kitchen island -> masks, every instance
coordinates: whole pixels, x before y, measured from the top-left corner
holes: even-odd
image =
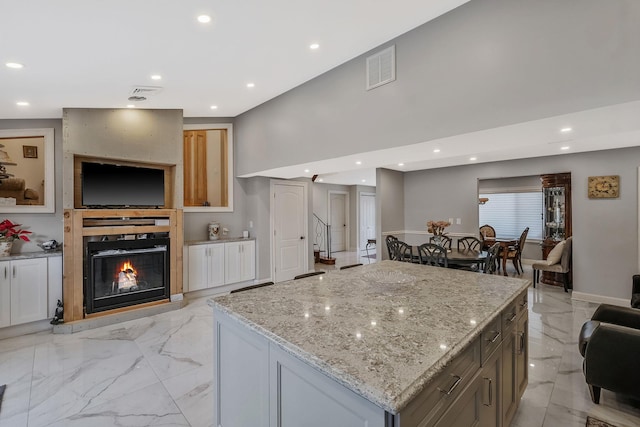
[[[215,425],[222,427],[251,426],[372,426],[389,427],[479,425],[509,425],[527,382],[527,288],[531,282],[525,280],[393,261],[377,263],[287,282],[211,299],[209,303],[214,309],[214,329]]]

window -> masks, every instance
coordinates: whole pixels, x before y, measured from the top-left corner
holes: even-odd
[[[483,205],[479,205],[479,226],[486,224],[491,225],[496,231],[498,237],[519,236],[526,227],[529,227],[528,238],[542,240],[542,208],[543,204],[541,191],[529,191],[525,192],[511,192],[505,193],[479,194],[480,198],[485,197],[490,200]]]

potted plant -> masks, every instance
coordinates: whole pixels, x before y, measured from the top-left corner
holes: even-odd
[[[10,220],[6,219],[0,222],[0,256],[10,256],[12,246],[14,241],[19,239],[25,241],[30,241],[27,235],[32,233],[29,231],[27,231],[20,228],[21,224],[13,224]]]

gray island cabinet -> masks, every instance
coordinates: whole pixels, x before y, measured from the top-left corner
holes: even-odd
[[[218,297],[208,300],[214,311],[214,425],[221,427],[320,427],[509,426],[527,383],[528,331],[527,288],[531,282],[525,280],[391,261],[377,263]]]

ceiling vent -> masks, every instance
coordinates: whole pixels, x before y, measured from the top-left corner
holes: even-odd
[[[366,89],[370,90],[393,81],[396,79],[395,72],[395,45],[390,47],[368,57],[367,56],[366,77]]]
[[[159,94],[163,89],[162,87],[150,86],[135,86],[131,91],[129,95],[132,97],[141,97],[148,98],[155,95]]]

